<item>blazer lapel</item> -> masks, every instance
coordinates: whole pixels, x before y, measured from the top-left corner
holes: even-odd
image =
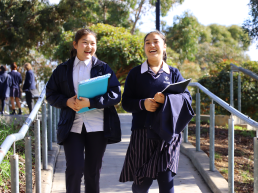
[[[73,97],[75,94],[73,82],[73,66],[75,58],[76,57],[74,57],[70,59],[67,64],[67,78],[70,92],[70,94],[71,92]]]

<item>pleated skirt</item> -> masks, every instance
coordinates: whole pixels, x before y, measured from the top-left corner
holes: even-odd
[[[173,139],[172,143],[169,144],[161,140],[155,140],[147,138],[147,129],[140,129],[138,130],[133,130],[131,136],[130,142],[127,151],[122,170],[120,175],[119,182],[133,181],[137,185],[142,183],[144,178],[148,178],[157,179],[158,173],[164,171],[171,170],[175,175],[177,172],[179,160],[180,146],[182,138],[181,137],[181,133]]]

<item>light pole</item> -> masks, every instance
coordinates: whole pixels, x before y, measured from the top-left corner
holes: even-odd
[[[156,5],[156,30],[160,31],[160,0],[157,0]]]

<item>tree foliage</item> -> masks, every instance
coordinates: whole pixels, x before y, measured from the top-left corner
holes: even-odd
[[[44,41],[47,36],[51,33],[57,29],[60,24],[60,16],[57,11],[55,6],[51,6],[47,3],[43,1],[36,0],[32,1],[18,0],[5,0],[0,2],[0,59],[1,63],[10,63],[16,61],[20,62],[29,52],[33,47],[39,47]]]
[[[256,0],[250,0],[249,6],[250,8],[250,13],[249,11],[250,18],[246,20],[243,24],[243,28],[249,35],[252,39],[258,40],[258,1]]]
[[[134,34],[135,32],[136,26],[138,21],[140,20],[141,16],[146,14],[147,13],[156,6],[156,0],[127,0],[128,6],[131,10],[131,14],[133,15],[132,21],[133,19],[133,24],[131,29],[131,33]],[[160,1],[161,7],[161,14],[162,16],[166,16],[169,10],[176,4],[181,4],[185,1],[183,0],[162,0]]]
[[[200,35],[200,25],[195,17],[190,14],[186,12],[181,17],[177,16],[175,21],[174,22],[173,27],[168,28],[166,32],[167,40],[167,45],[169,46],[178,53],[180,54],[180,57],[181,63],[186,59],[193,61],[195,60],[195,54],[197,53],[198,49],[198,39]]]
[[[126,2],[119,0],[73,0],[75,1],[67,0],[61,0],[58,7],[67,13],[64,25],[63,24],[65,31],[72,30],[88,26],[99,23],[109,24],[115,26],[125,27],[129,27],[130,23],[129,18],[129,10],[127,6]]]
[[[230,103],[230,61],[224,61],[226,62],[217,63],[215,68],[212,73],[200,79],[198,82],[205,87],[214,94],[216,95],[226,102]],[[247,115],[251,117],[252,119],[257,120],[258,118],[258,114],[257,110],[258,106],[258,93],[257,89],[258,85],[258,81],[251,78],[241,73],[241,95],[242,101],[241,105],[242,113]],[[201,110],[203,114],[208,114],[209,110],[210,98],[205,94],[201,94]],[[257,74],[258,74],[258,63],[249,61],[242,64],[241,67],[248,69]],[[234,73],[234,107],[237,108],[237,95],[238,87],[237,89],[238,81],[238,73]],[[230,114],[224,108],[215,104],[216,114]]]
[[[219,63],[225,60],[232,60],[236,61],[241,62],[245,61],[249,59],[245,52],[250,45],[250,39],[247,33],[244,32],[240,26],[233,25],[228,27],[220,25],[214,24],[207,26],[201,25],[195,17],[186,12],[180,17],[177,16],[173,26],[166,29],[165,32],[167,36],[167,44],[174,50],[179,54],[180,61],[181,65],[185,59],[186,60],[201,64],[201,68],[210,67],[215,63]]]

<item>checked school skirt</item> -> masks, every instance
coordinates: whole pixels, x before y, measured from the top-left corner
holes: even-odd
[[[119,181],[122,182],[130,181],[134,181],[134,183],[138,185],[142,183],[145,177],[155,179],[157,179],[158,173],[170,170],[175,174],[177,173],[178,165],[179,162],[180,146],[182,140],[181,133],[173,139],[172,143],[169,144],[161,140],[155,140],[147,138],[147,129],[140,129],[138,130],[133,130],[131,136],[130,142],[127,151],[123,167],[120,176]]]

